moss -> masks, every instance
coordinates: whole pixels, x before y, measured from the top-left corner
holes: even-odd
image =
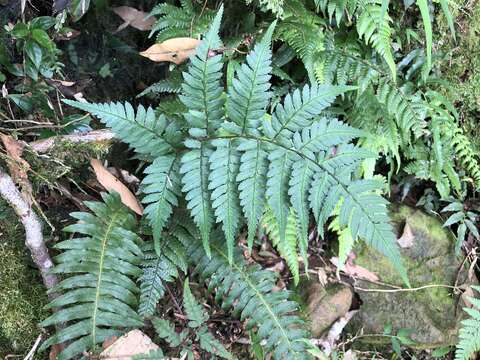
[[[453,12],[454,13],[457,31],[457,43],[453,43],[446,21],[442,18],[438,19],[440,24],[438,39],[439,48],[446,54],[446,59],[443,60],[441,66],[442,78],[448,81],[452,88],[447,95],[456,104],[462,120],[462,124],[467,134],[471,134],[470,138],[476,143],[477,149],[480,145],[479,137],[480,131],[478,124],[480,117],[480,43],[478,40],[480,33],[480,23],[478,19],[480,16],[480,2],[470,2],[464,7],[460,8]]]
[[[109,152],[112,142],[110,141],[100,141],[88,143],[73,143],[69,141],[62,141],[56,143],[47,153],[39,156],[36,154],[26,150],[23,155],[26,161],[31,165],[32,172],[28,175],[35,189],[41,186],[54,184],[57,179],[74,171],[77,177],[81,174],[82,170],[86,169],[91,158],[102,158]]]
[[[360,313],[354,321],[355,327],[363,327],[366,333],[377,334],[382,332],[385,325],[392,324],[394,329],[407,328],[415,329],[414,338],[418,343],[413,347],[421,349],[454,344],[456,340],[456,333],[459,322],[456,299],[451,295],[450,289],[443,287],[435,287],[416,291],[386,293],[366,292],[360,292],[360,297],[363,302]],[[414,236],[413,245],[408,248],[401,249],[402,258],[412,287],[418,287],[431,284],[453,285],[456,280],[458,270],[461,264],[461,259],[456,259],[454,255],[454,239],[451,233],[443,227],[439,220],[416,209],[403,206],[399,206],[392,210],[392,220],[396,227],[398,236],[402,234],[405,224],[409,224]],[[403,287],[400,277],[386,257],[369,247],[362,245],[356,248],[357,257],[355,263],[366,268],[379,276],[381,282]],[[370,288],[376,288],[380,286],[361,281],[359,287]],[[370,337],[363,340],[369,343],[373,341]],[[386,337],[378,340],[388,342]],[[463,277],[458,280],[463,281]]]
[[[0,202],[0,256],[1,260],[0,266],[0,359],[10,354],[25,356],[28,352],[41,332],[38,324],[47,314],[43,307],[48,301],[40,278],[30,259],[28,252],[25,248],[23,228],[5,203]],[[38,353],[36,358],[41,359],[42,355]]]

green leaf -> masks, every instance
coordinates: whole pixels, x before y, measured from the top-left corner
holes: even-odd
[[[417,6],[419,7],[422,18],[425,34],[426,39],[427,57],[427,65],[428,69],[431,69],[432,61],[432,28],[429,9],[427,0],[416,0]]]
[[[448,2],[448,0],[439,0],[443,12],[447,20],[448,25],[450,29],[454,41],[456,41],[456,37],[454,24],[453,17],[449,9]]]
[[[119,335],[128,329],[142,326],[143,322],[133,309],[136,307],[138,289],[135,282],[141,271],[137,266],[142,253],[138,245],[141,241],[133,231],[136,219],[122,203],[119,194],[102,194],[104,202],[84,202],[93,213],[78,212],[70,214],[79,221],[66,227],[65,231],[78,234],[82,236],[57,243],[55,247],[62,252],[55,257],[56,264],[51,273],[64,275],[64,279],[49,292],[61,294],[48,304],[47,308],[62,308],[42,322],[42,326],[63,324],[60,329],[42,344],[42,349],[68,341],[69,345],[58,355],[58,359],[63,360],[70,359],[87,351],[94,351],[98,345],[108,338]]]
[[[32,34],[32,38],[41,46],[46,49],[50,50],[55,46],[54,44],[48,35],[44,30],[40,29],[36,28],[38,29],[33,29],[31,33]]]
[[[465,214],[462,212],[457,212],[453,214],[444,222],[443,227],[447,227],[459,222],[460,221],[461,221],[465,218]]]
[[[37,69],[40,67],[42,60],[42,48],[35,42],[31,40],[27,40],[25,44],[25,51],[29,59],[30,59]]]
[[[186,314],[189,321],[188,326],[192,328],[197,328],[201,326],[208,320],[208,316],[200,304],[196,301],[191,292],[189,285],[189,280],[187,277],[184,282],[183,299],[183,305],[185,309]]]

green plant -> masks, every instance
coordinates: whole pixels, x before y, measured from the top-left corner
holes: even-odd
[[[459,332],[459,341],[457,345],[457,349],[455,355],[455,360],[469,360],[474,356],[476,352],[480,351],[480,299],[473,297],[469,297],[468,300],[473,306],[470,308],[465,306],[464,311],[469,315],[468,319],[462,321],[462,327]],[[472,288],[478,292],[480,291],[480,286],[472,286]]]
[[[457,241],[455,247],[455,253],[458,255],[464,242],[467,231],[472,234],[472,235],[477,241],[480,240],[480,236],[476,225],[478,214],[473,211],[466,209],[464,203],[453,198],[448,199],[449,204],[442,209],[441,212],[453,212],[448,218],[445,222],[443,226],[448,227],[453,225],[458,224],[457,233]]]
[[[143,326],[143,322],[136,312],[138,288],[135,282],[142,270],[138,267],[141,260],[140,238],[133,232],[135,225],[135,218],[121,202],[118,194],[102,194],[104,202],[84,202],[93,214],[81,212],[71,214],[79,222],[65,228],[65,231],[84,235],[77,238],[60,242],[55,247],[63,252],[54,258],[57,264],[52,271],[67,276],[51,292],[62,293],[48,304],[49,309],[62,308],[42,322],[42,326],[58,325],[69,321],[68,326],[64,327],[42,344],[43,349],[55,344],[72,342],[58,355],[57,359],[70,359],[87,351],[95,351],[97,345],[110,337],[119,335],[126,328]]]
[[[374,180],[358,180],[354,175],[359,163],[371,154],[347,142],[364,134],[335,119],[321,116],[324,109],[333,102],[336,96],[351,89],[345,86],[309,85],[286,96],[283,104],[277,105],[270,118],[266,116],[270,96],[269,83],[271,64],[270,39],[274,28],[273,24],[239,69],[225,97],[219,81],[222,76],[222,54],[211,56],[210,52],[222,47],[218,32],[220,24],[221,10],[185,72],[180,98],[189,111],[184,114],[187,133],[182,133],[178,123],[170,122],[162,115],[156,118],[153,110],[140,107],[136,114],[130,104],[92,104],[67,101],[70,105],[90,112],[112,127],[119,137],[134,147],[138,153],[154,157],[163,166],[158,166],[156,175],[164,185],[157,183],[158,200],[147,205],[146,214],[157,213],[156,217],[150,219],[156,241],[159,241],[158,230],[163,228],[176,201],[177,185],[181,183],[187,206],[202,235],[205,251],[210,254],[209,237],[214,222],[221,224],[225,234],[229,257],[232,262],[236,236],[244,220],[248,226],[248,241],[251,245],[257,226],[267,204],[273,209],[279,226],[280,238],[285,236],[288,209],[292,206],[298,216],[299,246],[301,254],[306,254],[308,242],[309,210],[313,212],[319,231],[323,234],[323,226],[336,206],[340,203],[340,225],[350,228],[353,239],[361,238],[389,257],[406,281],[391,226],[388,221],[386,202],[378,193],[384,185]]]

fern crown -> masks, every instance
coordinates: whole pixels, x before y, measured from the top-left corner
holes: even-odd
[[[129,104],[90,104],[66,101],[71,105],[90,112],[110,126],[139,153],[151,156],[155,161],[148,169],[143,185],[145,194],[146,214],[153,228],[156,241],[182,194],[193,218],[200,231],[206,253],[210,254],[209,237],[214,224],[220,224],[225,235],[229,261],[233,259],[235,238],[245,222],[248,227],[248,241],[251,245],[260,219],[268,204],[277,220],[280,240],[285,239],[290,208],[296,213],[299,233],[298,247],[306,262],[310,211],[314,216],[319,232],[323,234],[324,225],[335,209],[340,206],[339,223],[342,228],[349,228],[353,239],[361,238],[387,256],[407,281],[387,212],[387,203],[379,194],[384,185],[379,181],[357,179],[355,174],[359,164],[373,154],[349,143],[354,139],[363,136],[363,132],[351,127],[336,119],[323,115],[323,111],[334,102],[336,97],[355,88],[348,86],[319,85],[315,83],[293,91],[268,115],[266,110],[270,102],[271,40],[275,24],[271,25],[238,70],[226,93],[221,84],[223,73],[223,56],[215,51],[222,46],[219,31],[223,9],[220,8],[185,72],[180,99],[188,110],[184,115],[186,132],[182,132],[182,125],[161,115],[155,118],[152,110],[140,106],[136,113]]]

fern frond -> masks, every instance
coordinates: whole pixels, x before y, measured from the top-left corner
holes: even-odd
[[[152,323],[157,334],[157,335],[168,343],[170,347],[177,347],[182,344],[184,340],[188,337],[188,331],[185,329],[179,333],[176,332],[174,326],[168,320],[164,319],[157,318],[153,318]]]
[[[286,262],[293,276],[295,285],[298,285],[300,278],[298,255],[297,246],[298,242],[297,229],[297,217],[292,207],[287,217],[285,241],[281,241],[279,233],[279,227],[275,215],[271,209],[268,208],[264,215],[261,222],[262,225],[265,229],[269,239],[274,247],[276,248],[281,256]]]
[[[472,308],[464,308],[464,310],[470,317],[467,319],[462,321],[462,327],[459,332],[459,341],[457,345],[455,356],[455,360],[467,360],[472,359],[475,354],[480,350],[480,301],[478,298],[468,297],[468,299],[473,306]],[[480,292],[480,286],[472,286],[472,288],[478,292]]]
[[[181,89],[182,79],[180,71],[173,71],[168,74],[168,78],[159,81],[149,86],[138,95],[137,94],[137,98],[149,95],[158,95],[164,93],[171,93],[175,94],[180,93]]]
[[[185,273],[187,269],[187,264],[185,250],[182,244],[175,238],[170,235],[165,235],[161,240],[158,251],[155,251],[154,246],[152,242],[146,242],[143,248],[144,258],[141,265],[143,272],[140,278],[140,291],[139,314],[143,317],[152,316],[155,312],[157,303],[165,295],[165,282],[173,282],[178,276],[178,267]]]
[[[270,89],[271,55],[270,44],[274,28],[276,23],[274,22],[270,26],[262,39],[247,56],[244,64],[236,71],[236,75],[230,86],[227,101],[227,109],[226,113],[229,119],[237,125],[241,134],[253,134],[258,133],[258,128],[265,113],[270,97],[269,87]]]
[[[219,232],[212,233],[211,250],[212,248],[211,258],[206,255],[200,242],[187,233],[182,231],[181,236],[186,247],[189,258],[196,266],[195,271],[201,279],[207,282],[209,289],[216,289],[216,299],[222,303],[224,307],[232,307],[240,316],[242,320],[248,319],[248,329],[254,326],[258,327],[258,335],[265,340],[265,349],[273,354],[273,359],[312,359],[300,340],[307,337],[308,333],[302,329],[303,321],[295,313],[298,307],[295,302],[288,300],[289,295],[288,291],[273,292],[278,275],[276,273],[261,269],[257,266],[247,266],[239,249],[235,249],[234,260],[231,264],[228,260],[228,256]]]
[[[144,172],[147,176],[142,180],[141,189],[146,196],[142,199],[142,203],[146,204],[144,213],[152,228],[152,232],[154,239],[156,252],[160,256],[159,244],[161,233],[164,227],[171,215],[174,207],[178,205],[177,199],[180,194],[180,187],[179,166],[178,159],[173,155],[160,156],[155,159],[152,164],[147,167]]]
[[[136,113],[130,103],[126,102],[125,104],[117,103],[94,104],[69,100],[64,100],[65,103],[71,106],[88,112],[97,117],[107,126],[111,128],[120,139],[134,148],[137,153],[144,155],[149,155],[154,157],[170,153],[176,144],[174,136],[167,136],[165,135],[175,133],[176,127],[174,123],[169,123],[163,115],[157,117],[151,107],[146,109],[140,105],[137,109]]]
[[[373,0],[361,7],[360,6],[361,12],[356,23],[356,27],[360,38],[363,38],[366,44],[371,44],[378,54],[383,57],[390,69],[393,79],[396,79],[396,67],[392,51],[392,42],[391,35],[392,31],[390,25],[392,21],[387,12],[383,11],[382,10],[381,0]]]
[[[241,212],[238,195],[237,182],[237,177],[239,173],[239,164],[240,156],[236,147],[235,141],[231,139],[216,139],[211,144],[215,146],[215,150],[210,157],[210,166],[211,170],[209,180],[209,190],[211,190],[211,197],[212,205],[215,210],[217,223],[222,223],[222,227],[226,236],[229,258],[232,262],[233,251],[236,236],[239,225]]]
[[[64,251],[54,258],[57,264],[53,269],[52,273],[68,275],[67,277],[51,290],[62,294],[48,304],[48,308],[62,308],[42,322],[42,326],[47,326],[68,323],[66,327],[60,330],[42,345],[43,349],[55,344],[71,342],[58,356],[58,359],[70,359],[86,351],[95,351],[98,344],[113,336],[117,336],[130,327],[138,327],[144,325],[134,309],[137,304],[138,289],[134,281],[142,273],[138,265],[141,259],[142,252],[139,246],[141,240],[132,232],[136,219],[122,203],[118,194],[102,194],[104,202],[84,202],[93,214],[81,212],[70,214],[80,222],[64,228],[68,232],[81,234],[85,237],[62,241],[54,246]]]
[[[222,94],[223,90],[219,83],[222,76],[222,55],[217,55],[209,57],[210,50],[214,50],[220,47],[222,43],[218,34],[223,11],[223,5],[215,17],[211,27],[203,40],[197,48],[195,56],[191,57],[191,61],[187,72],[183,72],[184,82],[182,85],[182,94],[180,98],[189,111],[184,115],[190,127],[190,135],[194,137],[200,137],[208,135],[212,135],[215,130],[219,128],[224,116],[222,109],[224,101]]]
[[[188,278],[184,280],[183,299],[183,304],[187,317],[189,321],[188,326],[192,328],[197,328],[201,326],[208,320],[208,316],[204,310],[201,306],[195,299],[192,294],[189,285],[189,280]]]
[[[237,178],[240,202],[247,220],[248,230],[247,243],[250,250],[252,249],[254,237],[259,220],[264,211],[265,204],[267,175],[268,165],[268,155],[265,145],[258,141],[252,140],[241,140],[238,150],[242,152],[239,171]]]
[[[204,9],[198,9],[193,5],[191,0],[180,0],[181,7],[177,7],[173,5],[165,3],[157,4],[152,10],[148,16],[160,16],[152,28],[149,36],[151,37],[154,33],[158,32],[156,40],[162,42],[168,39],[176,37],[197,37],[207,31],[214,17],[214,12],[208,8]]]

